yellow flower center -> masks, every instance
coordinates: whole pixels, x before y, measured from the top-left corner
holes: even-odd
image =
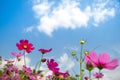
[[[27,47],[27,45],[24,45],[23,48],[26,49]]]

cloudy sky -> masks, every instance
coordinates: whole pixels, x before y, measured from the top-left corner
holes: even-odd
[[[72,51],[77,51],[79,56],[80,46],[79,41],[82,39],[86,40],[86,45],[85,43],[84,50],[86,50],[91,51],[95,49],[95,50],[98,54],[102,52],[108,52],[112,58],[110,59],[117,58],[120,60],[120,0],[1,0],[0,3],[0,37],[1,35],[0,42],[0,55],[5,59],[13,58],[10,53],[13,51],[15,52],[19,52],[15,46],[17,42],[21,39],[27,39],[32,43],[34,44],[35,49],[31,54],[27,55],[29,63],[30,66],[34,66],[36,62],[40,59],[41,54],[38,51],[39,48],[47,48],[45,49],[53,48],[52,52],[45,55],[45,57],[49,58],[53,58],[58,62],[60,63],[60,67],[64,70],[68,70],[75,69],[74,71],[77,73],[78,64],[73,59],[70,55]],[[105,78],[102,80],[120,80],[120,77],[117,75],[120,74],[120,67],[119,67],[115,69],[117,70],[112,71],[102,70],[105,74]],[[70,66],[68,67],[65,66]]]

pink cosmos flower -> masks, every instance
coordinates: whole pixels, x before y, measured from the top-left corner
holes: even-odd
[[[59,72],[55,73],[59,76],[57,76],[58,78],[61,77],[64,79],[68,77],[69,76],[71,75],[67,72],[63,73],[64,72]]]
[[[104,75],[101,73],[96,73],[92,75],[96,78],[102,78]]]
[[[95,67],[96,67],[101,70],[101,69],[105,68],[106,69],[112,70],[116,68],[118,65],[118,59],[112,59],[114,60],[110,61],[110,56],[106,53],[101,53],[99,56],[95,53],[97,52],[92,52],[88,54],[85,58],[86,61],[90,61],[91,62],[92,61]]]
[[[17,67],[13,65],[9,65],[11,66],[8,66],[6,70],[8,71],[6,72],[12,72],[19,73],[19,71]]]
[[[89,79],[88,76],[85,76],[84,79],[87,80]]]
[[[37,51],[39,51],[43,54],[47,53],[53,50],[51,49],[53,48],[51,48],[47,50],[48,49],[42,49],[42,48]]]
[[[56,67],[58,67],[58,63],[53,61],[55,60],[54,59],[50,59],[49,61],[48,59],[46,63],[49,69],[50,70],[54,72],[52,73],[55,73],[59,71],[59,68]]]
[[[11,80],[20,80],[20,76],[16,74],[14,74],[16,75],[12,77]]]
[[[18,53],[18,54],[14,52],[11,52],[12,55],[18,58],[17,59],[19,59],[19,57],[23,56],[23,54],[22,53]]]
[[[31,73],[32,72],[31,68],[29,68],[24,65],[23,64],[22,70],[23,70],[27,73]]]
[[[19,51],[20,50],[24,50],[28,53],[29,53],[33,50],[34,50],[33,44],[31,42],[30,44],[28,40],[20,40],[20,43],[16,43],[16,45]]]
[[[9,60],[5,59],[5,60],[7,63],[8,64],[13,64],[14,61],[13,60]]]
[[[42,80],[40,75],[35,75],[35,79],[38,80]]]
[[[30,78],[30,80],[42,80],[41,77],[41,75],[37,74],[30,74],[26,76]]]
[[[2,79],[2,80],[6,80],[11,77],[7,74],[5,74]]]
[[[48,59],[46,63],[49,69],[50,70],[51,70],[56,77],[57,78],[62,78],[62,80],[63,80],[69,76],[71,75],[67,72],[63,73],[64,72],[59,72],[60,69],[56,67],[58,67],[58,63],[53,61],[55,60],[54,59],[50,59],[50,62]]]

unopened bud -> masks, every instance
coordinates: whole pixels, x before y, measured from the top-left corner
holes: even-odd
[[[41,61],[42,62],[46,62],[46,58],[42,58]]]
[[[80,44],[85,44],[85,42],[86,41],[82,40],[81,39]]]
[[[90,53],[88,51],[84,51],[84,54],[87,55]]]
[[[72,56],[76,56],[76,52],[72,52]]]

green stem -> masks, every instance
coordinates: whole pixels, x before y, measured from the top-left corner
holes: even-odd
[[[37,67],[39,63],[39,61],[38,61],[35,66],[35,73],[36,71]]]
[[[24,51],[24,64],[26,67],[26,60],[25,57],[26,59],[25,54],[25,49]]]
[[[80,80],[83,80],[83,76],[82,67],[82,61],[83,63],[82,59],[82,55],[83,45],[81,45],[80,58]]]
[[[89,80],[91,80],[91,71],[89,71]]]
[[[99,71],[98,75],[100,75],[100,68]],[[98,77],[98,80],[100,80],[100,77]]]
[[[42,55],[38,66],[38,70],[40,68],[41,64],[41,60],[43,57],[43,53]]]

